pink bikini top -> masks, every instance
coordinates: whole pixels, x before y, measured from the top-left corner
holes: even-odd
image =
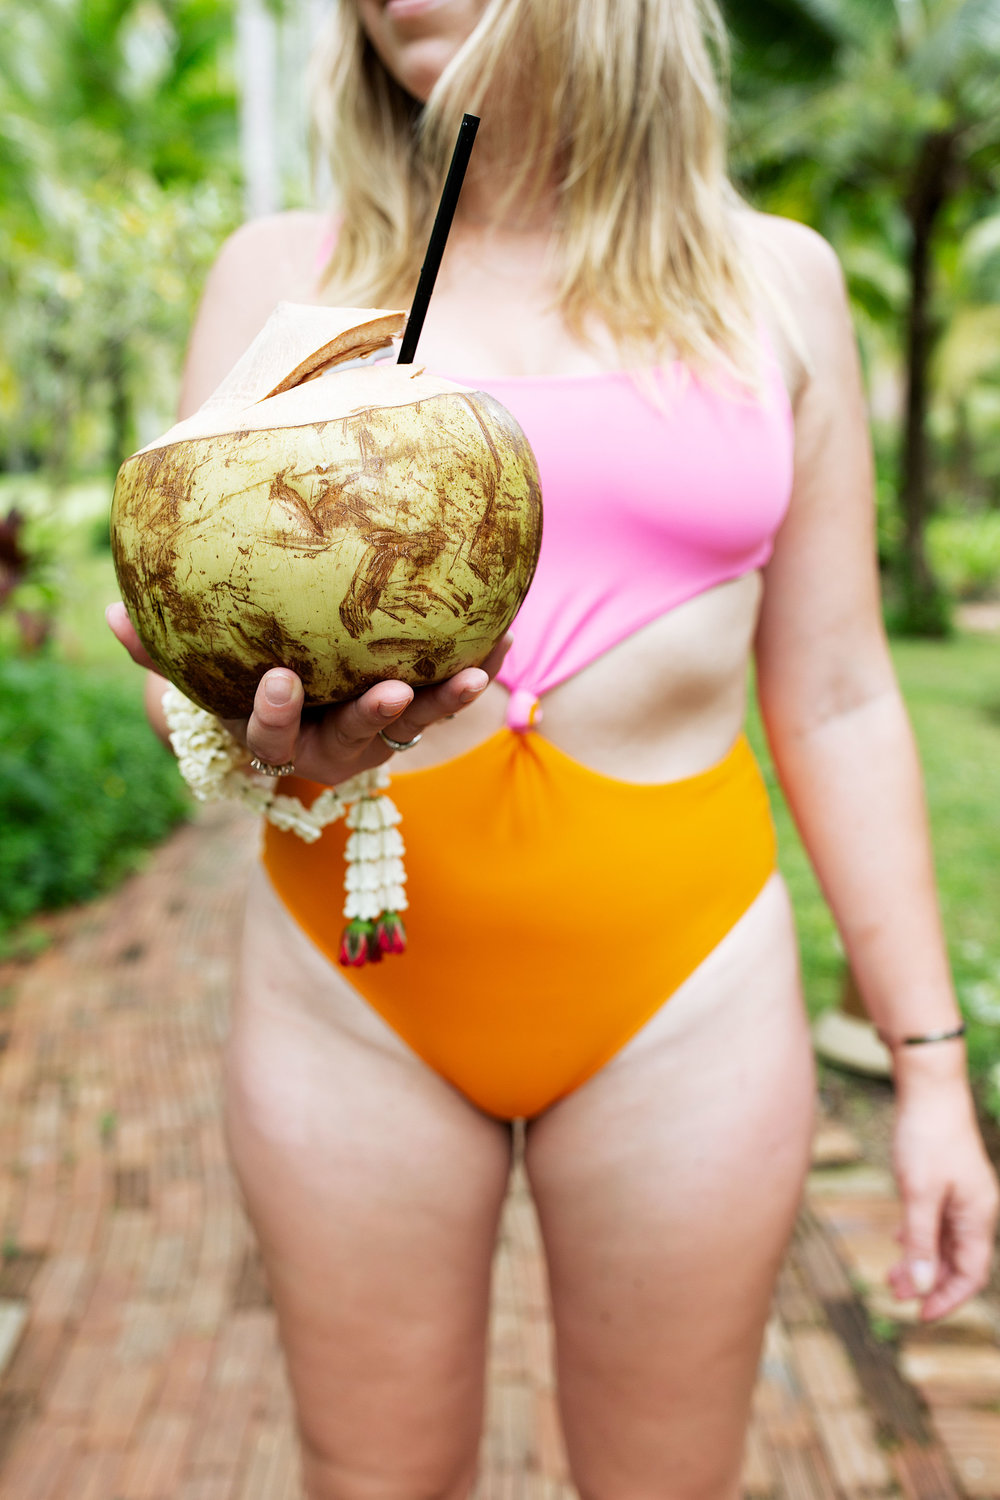
[[[543,535],[539,560],[531,588],[510,630],[514,640],[497,680],[511,692],[506,723],[521,731],[540,721],[539,698],[635,632],[700,593],[765,565],[790,499],[793,461],[793,416],[780,368],[765,334],[763,392],[759,398],[700,379],[676,361],[661,376],[666,406],[660,409],[626,371],[576,376],[452,378],[493,395],[513,413],[530,441],[539,466],[543,506]],[[335,223],[321,243],[315,267],[324,265],[335,244]]]
[[[790,499],[793,453],[792,413],[779,367],[768,348],[762,396],[754,397],[698,378],[677,362],[662,377],[666,406],[661,410],[625,371],[581,376],[454,378],[492,394],[514,414],[533,447],[539,466],[543,504],[543,539],[535,578],[511,629],[513,643],[497,679],[511,691],[506,723],[520,731],[539,721],[538,698],[632,634],[703,591],[765,565]]]

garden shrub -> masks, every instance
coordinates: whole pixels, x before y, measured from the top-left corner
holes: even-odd
[[[191,805],[172,757],[153,735],[146,721],[137,680],[136,687],[40,652],[36,655],[0,657],[0,952],[14,927],[36,912],[87,899],[135,865],[137,851],[163,837]]]

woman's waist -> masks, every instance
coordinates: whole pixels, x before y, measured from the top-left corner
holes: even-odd
[[[513,728],[508,720],[513,694],[494,682],[479,701],[450,722],[439,723],[424,731],[418,747],[392,756],[386,766],[396,787],[434,771],[445,775],[491,748],[504,753],[493,757],[494,771],[505,776],[522,759],[543,765],[555,760],[565,761],[590,774],[627,786],[671,785],[707,773],[722,763],[743,734],[745,697],[742,686],[692,712],[647,701],[639,711],[619,712],[614,700],[596,707],[592,713],[579,713],[573,704],[565,705],[560,688],[542,697],[525,728]],[[277,792],[298,796],[308,803],[324,789],[322,784],[292,775],[282,780]]]
[[[684,777],[660,783],[644,783],[611,778],[580,763],[538,732],[518,733],[502,726],[483,742],[449,762],[393,776],[389,794],[399,809],[412,906],[413,882],[426,894],[425,888],[487,902],[501,869],[529,904],[542,905],[556,884],[588,889],[601,870],[612,869],[611,886],[659,886],[667,864],[686,882],[700,869],[709,889],[735,858],[750,860],[764,874],[775,865],[774,835],[766,786],[745,735],[741,731],[715,763]],[[326,891],[338,871],[346,833],[334,823],[317,844],[305,846],[292,835],[267,827],[264,857],[276,882],[305,880]],[[308,800],[308,786],[292,783],[289,788]]]
[[[721,761],[742,730],[745,713],[745,680],[742,672],[722,682],[687,684],[675,691],[661,681],[631,682],[612,673],[598,691],[576,679],[536,695],[530,686],[491,683],[479,700],[451,721],[431,726],[416,749],[394,756],[388,767],[395,780],[453,762],[503,731],[528,745],[543,742],[596,773],[625,782],[645,784],[672,782],[705,770]]]
[[[597,735],[588,740],[576,725],[573,737],[556,737],[540,728],[518,731],[502,723],[450,753],[416,764],[416,752],[394,756],[388,764],[392,797],[404,808],[411,798],[423,803],[449,804],[485,824],[499,808],[504,816],[517,809],[538,823],[592,816],[596,798],[609,816],[620,807],[671,810],[688,796],[715,795],[716,787],[742,782],[751,800],[767,801],[763,778],[739,716],[721,719],[710,737],[703,734],[686,747],[674,742],[672,760],[654,756],[646,763],[634,743],[625,754],[618,745],[604,746]],[[308,806],[325,788],[292,775],[282,781],[278,792],[298,797]]]

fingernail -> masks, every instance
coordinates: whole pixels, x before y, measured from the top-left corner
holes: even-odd
[[[936,1267],[934,1261],[924,1260],[916,1260],[909,1263],[910,1276],[915,1289],[920,1296],[928,1295],[932,1290],[936,1279]]]
[[[291,700],[293,688],[291,678],[287,675],[272,674],[265,678],[264,687],[265,698],[271,706],[280,707],[287,705]]]
[[[379,715],[385,718],[394,718],[408,706],[410,699],[399,699],[380,702],[378,708]]]
[[[467,687],[460,695],[459,701],[464,704],[471,702],[474,698],[480,695],[488,685],[489,681],[487,674],[481,673],[481,680],[477,685]]]

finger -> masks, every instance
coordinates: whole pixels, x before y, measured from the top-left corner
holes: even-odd
[[[983,1288],[987,1278],[956,1273],[950,1276],[924,1301],[920,1311],[920,1319],[924,1322],[929,1322],[946,1316]]]
[[[377,684],[357,699],[327,710],[318,728],[317,736],[320,752],[334,770],[341,763],[347,765],[368,750],[380,730],[394,726],[413,700],[413,689],[403,682],[390,680]],[[380,760],[388,757],[380,755],[375,759]]]
[[[904,1298],[925,1297],[932,1292],[938,1279],[941,1216],[943,1191],[926,1190],[904,1193],[904,1214],[901,1237],[904,1253],[903,1262],[893,1270],[891,1280],[896,1296]]]
[[[138,665],[152,671],[159,673],[160,669],[153,661],[139,639],[123,602],[116,602],[106,606],[105,617],[112,632]]]
[[[911,1300],[915,1294],[909,1276],[907,1268],[904,1262],[899,1262],[891,1267],[887,1273],[887,1281],[895,1297],[899,1300]]]
[[[354,707],[358,713],[347,713],[329,723],[327,747],[357,753],[359,742],[393,726],[392,737],[403,743],[414,738],[435,723],[445,718],[452,717],[479,697],[499,669],[512,643],[512,637],[504,635],[480,666],[463,669],[442,683],[415,692],[402,683],[388,681],[378,685],[346,708]]]
[[[416,736],[441,719],[452,717],[477,699],[497,674],[513,642],[513,638],[508,633],[495,646],[479,667],[466,668],[439,684],[416,691],[412,706],[398,722],[393,737],[403,742]]]
[[[474,702],[489,685],[490,677],[484,668],[467,668],[443,682],[421,690],[415,694],[413,702],[403,717],[407,722],[411,721],[421,729],[427,727],[441,718],[454,713]]]
[[[993,1216],[989,1197],[976,1198],[964,1203],[955,1195],[945,1206],[941,1264],[937,1285],[921,1310],[922,1319],[928,1320],[945,1315],[984,1287],[990,1279],[994,1247]]]
[[[489,677],[483,668],[467,668],[442,683],[418,691],[406,711],[402,713],[393,726],[392,737],[403,742],[413,738],[444,718],[452,717],[478,699],[489,684]]]
[[[270,764],[279,765],[294,761],[304,697],[302,686],[297,676],[288,669],[276,668],[265,674],[256,691],[253,711],[246,728],[246,745],[252,755]]]

